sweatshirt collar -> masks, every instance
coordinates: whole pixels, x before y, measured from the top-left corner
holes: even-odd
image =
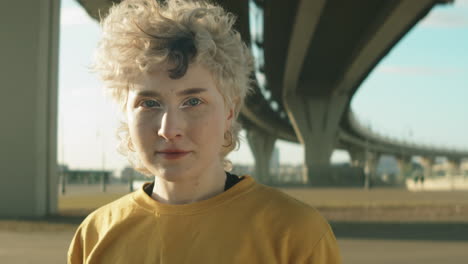
[[[144,188],[152,183],[151,182],[147,182],[131,195],[133,200],[138,206],[157,215],[165,214],[168,215],[187,215],[200,213],[228,202],[253,190],[256,184],[255,180],[250,175],[245,175],[243,180],[242,180],[226,191],[208,199],[188,204],[178,205],[167,204],[159,202],[155,200],[145,192]]]

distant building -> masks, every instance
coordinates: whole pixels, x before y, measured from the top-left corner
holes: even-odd
[[[398,175],[399,171],[398,163],[394,156],[386,155],[382,155],[378,163],[376,170],[378,175]]]
[[[287,183],[301,183],[302,181],[303,174],[304,168],[303,164],[294,164],[296,165],[288,164],[283,164],[279,167],[278,171],[278,175],[279,175],[277,180],[278,182]]]
[[[72,184],[95,184],[102,183],[103,179],[108,184],[111,179],[114,171],[102,170],[69,170],[67,166],[60,168],[63,169],[62,173],[65,178],[67,183]]]
[[[64,171],[68,171],[69,169],[67,165],[62,164],[58,164],[58,166],[57,166],[59,174],[63,173]]]
[[[127,166],[121,172],[121,179],[124,180],[132,179],[135,180],[141,180],[148,181],[149,178],[146,176],[140,173],[131,167]]]
[[[240,176],[248,174],[248,175],[255,176],[254,173],[254,165],[248,164],[233,164],[233,167],[231,173]]]

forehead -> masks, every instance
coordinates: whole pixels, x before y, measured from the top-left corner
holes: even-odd
[[[163,66],[159,67],[150,73],[144,74],[142,75],[130,85],[130,91],[154,90],[162,92],[174,92],[182,89],[193,88],[203,88],[210,90],[217,91],[216,83],[210,71],[203,66],[197,64],[189,65],[186,73],[181,78],[175,79],[170,78],[169,75],[168,69],[172,69],[168,66]]]

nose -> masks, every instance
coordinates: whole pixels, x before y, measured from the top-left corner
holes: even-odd
[[[177,138],[182,136],[182,129],[181,131],[182,124],[182,120],[178,117],[176,112],[174,111],[168,112],[170,111],[166,111],[163,115],[161,121],[160,126],[158,130],[158,136],[162,137],[168,141],[173,140]]]

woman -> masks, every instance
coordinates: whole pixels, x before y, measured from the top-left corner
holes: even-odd
[[[154,182],[145,184],[141,189],[100,208],[88,216],[77,230],[68,253],[68,263],[311,263],[341,263],[335,237],[328,223],[312,208],[274,189],[258,184],[248,175],[240,177],[226,172],[230,164],[224,157],[239,144],[239,126],[236,120],[244,99],[250,88],[251,58],[238,33],[233,30],[234,17],[219,7],[200,2],[168,1],[162,7],[152,0],[127,0],[112,8],[103,22],[103,36],[98,48],[95,65],[112,97],[120,104],[127,120],[123,125],[120,150],[127,155],[134,168],[149,176],[154,176]]]

